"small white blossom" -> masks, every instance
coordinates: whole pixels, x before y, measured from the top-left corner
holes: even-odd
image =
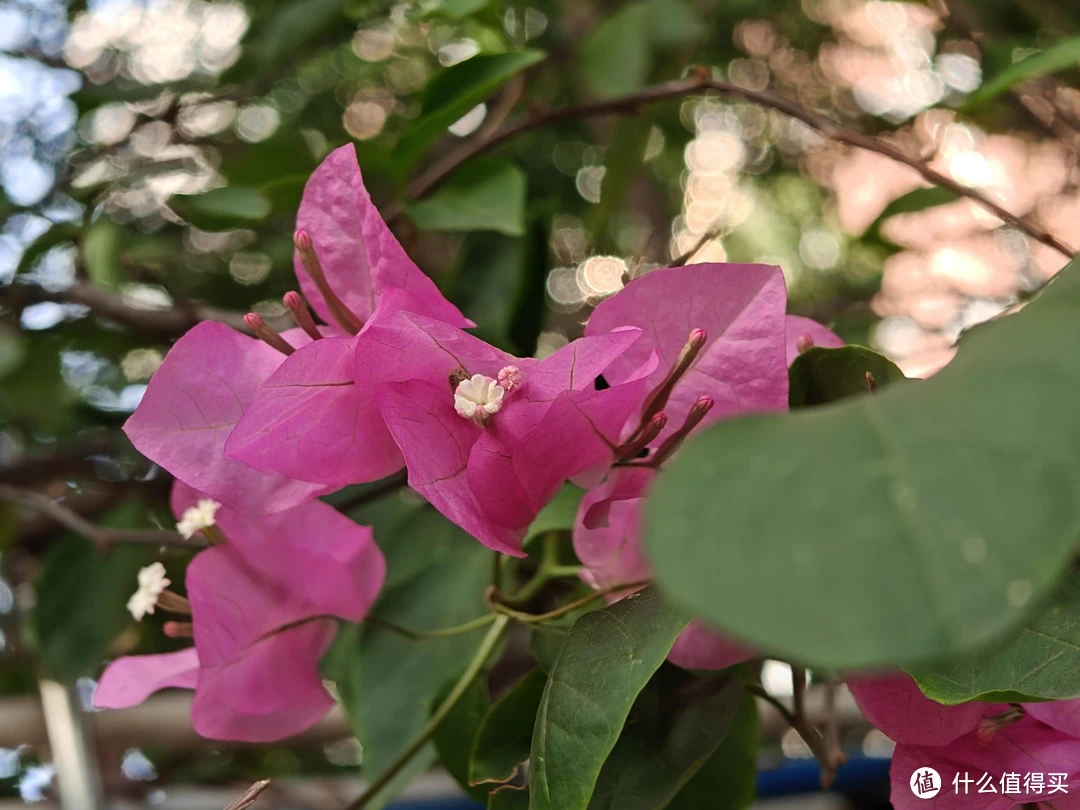
[[[493,415],[501,409],[505,390],[493,378],[477,374],[468,379],[462,380],[455,389],[454,402],[456,412],[461,416],[470,419],[480,426],[486,425]]]
[[[186,539],[190,539],[196,533],[201,530],[215,525],[215,515],[221,504],[210,499],[200,499],[196,505],[185,510],[181,520],[176,524],[177,531]]]
[[[160,562],[156,562],[141,569],[138,575],[138,589],[128,601],[127,608],[136,621],[141,621],[146,614],[153,614],[160,594],[172,583],[167,577],[164,565]]]

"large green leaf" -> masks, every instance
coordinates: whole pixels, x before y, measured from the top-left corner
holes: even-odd
[[[472,749],[468,780],[471,785],[506,782],[514,777],[522,763],[528,758],[534,724],[547,679],[546,673],[541,670],[534,670],[522,678],[511,691],[493,706],[481,723]]]
[[[917,664],[971,652],[1016,628],[1058,582],[1080,535],[1080,454],[1080,424],[1073,405],[1080,396],[1080,261],[1075,261],[1036,299],[1020,312],[967,332],[952,363],[929,380],[794,413],[759,415],[722,421],[692,439],[659,477],[647,502],[645,546],[659,582],[683,607],[763,649],[791,658],[837,668]]]
[[[481,801],[486,799],[489,789],[476,787],[470,784],[470,755],[479,730],[491,707],[483,677],[476,678],[440,724],[432,737],[441,763],[446,770],[468,794]],[[461,673],[457,673],[455,677],[448,681],[435,700],[435,705],[440,705],[456,683]]]
[[[568,633],[549,678],[539,709],[531,745],[529,781],[531,810],[586,810],[605,759],[614,748],[635,699],[667,656],[675,640],[688,622],[687,616],[664,601],[654,589],[649,588],[612,605],[585,615]]]
[[[344,629],[327,661],[356,735],[365,749],[364,770],[369,779],[382,772],[426,723],[437,694],[444,685],[447,673],[463,670],[479,644],[484,630],[442,638],[412,640],[371,621]],[[484,614],[483,594],[491,575],[491,553],[431,509],[424,508],[421,519],[415,516],[401,522],[382,544],[387,557],[388,580],[397,583],[385,590],[374,611],[374,616],[411,630],[430,630],[459,624]],[[434,748],[428,745],[369,807],[380,807],[434,760]],[[405,579],[396,572],[402,569],[409,573]]]
[[[439,72],[425,89],[420,116],[405,132],[395,152],[395,159],[402,173],[410,168],[429,143],[473,108],[493,94],[508,79],[544,58],[544,52],[531,50],[497,54],[479,54]]]
[[[624,731],[602,767],[588,810],[659,810],[665,807],[711,756],[725,736],[739,703],[742,687],[738,679],[725,675],[697,679],[673,667],[662,669],[653,682],[638,698]]]
[[[450,231],[492,230],[512,236],[520,236],[525,234],[525,208],[527,179],[525,173],[508,161],[489,158],[482,158],[470,162],[457,171],[451,179],[431,196],[408,206],[409,216],[420,230]]]
[[[911,670],[923,692],[936,701],[950,705],[975,700],[998,702],[1021,702],[1035,700],[1062,700],[1080,697],[1080,575],[1072,573],[1050,603],[1020,629],[1019,633],[1005,643],[997,643],[984,651],[933,667]]]
[[[1058,42],[1049,48],[1035,53],[1011,65],[987,80],[969,97],[963,109],[970,110],[982,105],[1024,82],[1041,76],[1055,73],[1080,64],[1080,37],[1075,37]]]
[[[800,354],[789,369],[789,404],[792,409],[830,403],[856,394],[867,394],[869,390],[868,373],[872,376],[876,388],[880,389],[895,382],[907,379],[899,368],[885,357],[865,347],[853,345],[834,349],[814,347]]]
[[[742,810],[753,803],[756,787],[756,767],[761,735],[760,722],[756,700],[752,694],[744,692],[725,736],[711,756],[667,806],[668,810]]]
[[[139,568],[153,561],[154,549],[137,546],[116,546],[106,554],[100,553],[88,539],[70,536],[51,547],[44,559],[36,585],[37,594],[32,623],[39,648],[41,663],[51,677],[65,680],[91,673],[104,657],[108,646],[133,621],[124,606],[136,587]],[[110,525],[131,524],[129,519],[136,504],[115,513],[102,523]]]
[[[200,229],[214,231],[245,227],[264,219],[272,213],[271,201],[257,189],[243,186],[227,186],[196,195],[173,195],[169,200],[170,207],[179,215]]]

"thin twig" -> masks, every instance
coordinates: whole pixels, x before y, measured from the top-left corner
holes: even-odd
[[[680,267],[684,266],[708,243],[720,236],[723,232],[721,228],[711,228],[706,230],[695,244],[687,251],[673,261],[671,267]]]
[[[471,139],[453,155],[454,160],[438,161],[406,186],[406,197],[411,200],[427,195],[450,176],[462,163],[526,132],[558,122],[584,118],[637,113],[646,105],[708,90],[734,97],[774,110],[799,121],[829,140],[882,155],[913,169],[931,184],[946,188],[959,196],[970,199],[1033,238],[1071,258],[1075,251],[1042,228],[1012,213],[980,193],[933,169],[924,162],[879,139],[842,126],[804,107],[791,99],[698,75],[685,79],[653,85],[636,92],[604,100],[553,108],[507,124],[488,136]],[[386,219],[392,219],[401,213],[396,209]]]
[[[242,796],[234,802],[228,806],[225,810],[245,810],[254,804],[258,798],[267,788],[270,784],[270,780],[267,779],[256,782],[248,788]]]
[[[825,718],[825,731],[824,736],[826,752],[830,768],[834,773],[846,760],[842,747],[836,711],[836,697],[839,686],[837,678],[830,674],[825,681],[825,698],[824,702]]]
[[[35,491],[0,483],[0,500],[18,503],[41,513],[67,529],[90,540],[101,549],[116,544],[143,544],[159,546],[177,546],[189,548],[198,548],[206,545],[205,539],[194,537],[188,540],[178,533],[166,530],[112,529],[99,526],[44,494]]]
[[[242,331],[248,331],[243,322],[243,313],[225,310],[200,304],[191,304],[163,309],[149,309],[133,306],[123,296],[84,282],[77,282],[69,288],[57,291],[48,290],[33,284],[11,285],[3,291],[1,303],[17,310],[34,303],[49,302],[83,305],[96,315],[118,323],[140,333],[161,338],[179,337],[200,321],[219,321]]]
[[[508,625],[509,619],[504,616],[499,616],[487,633],[465,672],[419,733],[397,757],[391,765],[371,783],[364,793],[348,806],[347,810],[359,810],[369,804],[423,747],[433,735],[481,671],[500,640]]]

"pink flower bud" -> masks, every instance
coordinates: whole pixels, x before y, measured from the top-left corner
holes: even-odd
[[[294,234],[294,243],[297,248],[303,250],[310,250],[313,244],[310,236],[306,231],[301,229]]]
[[[814,346],[813,340],[810,334],[803,334],[796,338],[796,350],[801,354]]]
[[[688,345],[695,349],[700,349],[705,343],[707,339],[707,333],[704,329],[698,328],[693,328],[689,334],[688,341]]]
[[[498,371],[496,379],[498,384],[507,392],[509,392],[521,384],[525,377],[518,367],[509,365]]]
[[[257,313],[247,313],[243,319],[244,323],[253,334],[268,345],[287,356],[292,354],[295,350],[280,334],[266,324],[264,320]]]
[[[303,302],[300,294],[295,291],[288,291],[283,297],[283,302],[287,308],[291,310],[299,308],[303,306]]]
[[[703,416],[705,414],[709,412],[715,404],[715,400],[711,396],[703,395],[698,398],[691,409],[694,412]]]

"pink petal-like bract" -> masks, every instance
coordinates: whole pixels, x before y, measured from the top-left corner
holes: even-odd
[[[1028,803],[1048,803],[1059,810],[1075,809],[1080,788],[1080,745],[1078,741],[1029,717],[999,730],[989,741],[980,740],[974,731],[943,747],[897,744],[890,769],[892,806],[898,810],[954,810],[1005,810]],[[927,767],[937,772],[939,779],[934,781],[940,792],[932,798],[922,798],[913,791],[911,781],[914,773],[926,774]],[[1065,788],[1051,793],[1048,783],[1055,777]],[[1040,780],[1038,790],[1026,780],[1027,774],[1037,774]]]
[[[945,745],[974,730],[987,707],[986,703],[967,703],[954,706],[946,706],[926,698],[911,675],[902,673],[848,677],[846,681],[851,692],[864,716],[894,742],[935,746]]]
[[[162,654],[123,657],[114,661],[106,667],[93,694],[93,705],[99,709],[122,709],[140,704],[152,694],[164,688],[174,688],[195,689],[198,682],[199,660],[196,648],[192,647],[181,651]]]
[[[255,468],[301,480],[322,483],[334,488],[381,479],[403,468],[404,460],[382,417],[371,385],[357,384],[354,373],[358,354],[365,357],[369,331],[385,318],[397,312],[416,312],[423,307],[413,296],[398,288],[380,293],[378,309],[356,337],[316,340],[292,354],[256,391],[254,399],[229,437],[225,449],[227,455]]]
[[[187,332],[172,348],[152,378],[140,404],[123,428],[137,450],[184,482],[225,505],[247,513],[273,512],[298,505],[328,492],[331,488],[315,483],[293,480],[279,474],[262,472],[225,456],[224,449],[227,437],[251,401],[258,386],[279,367],[285,356],[258,340],[242,334],[219,322],[202,322]],[[300,329],[286,335],[292,345],[302,345],[310,340]]]
[[[187,575],[188,596],[192,606],[195,637],[201,668],[192,711],[193,726],[200,735],[215,739],[266,742],[293,736],[319,721],[334,704],[324,687],[317,666],[333,639],[337,625],[331,618],[319,618],[313,601],[259,575],[234,546],[226,545],[203,550],[190,564]]]
[[[612,363],[603,376],[614,385],[627,380],[645,361],[650,352],[657,351],[660,365],[650,378],[651,387],[658,385],[674,364],[692,329],[704,329],[708,340],[690,369],[676,386],[664,409],[669,420],[659,442],[682,424],[695,401],[703,394],[712,397],[716,403],[705,419],[705,425],[741,413],[787,409],[788,390],[785,317],[786,293],[783,275],[778,267],[752,264],[698,264],[653,271],[628,283],[624,289],[597,307],[586,328],[586,335],[603,334],[619,327],[635,326],[643,330],[643,337]]]
[[[382,218],[365,188],[353,145],[348,144],[330,152],[308,180],[297,216],[297,229],[309,234],[330,287],[352,312],[365,322],[374,314],[382,292],[395,287],[413,295],[417,313],[461,327],[474,325],[445,299],[431,280],[409,258]],[[294,264],[302,290],[324,322],[334,323],[325,301],[305,270],[297,253]]]
[[[646,492],[656,474],[654,469],[639,467],[622,467],[613,470],[604,483],[588,492],[580,505],[573,532],[573,541],[576,554],[586,568],[583,578],[595,588],[604,588],[649,578],[648,564],[641,552],[641,512]],[[669,656],[671,663],[690,669],[723,669],[753,657],[756,653],[751,649],[733,641],[698,621],[694,621],[680,634]],[[625,593],[612,595],[609,601],[624,597]]]
[[[139,702],[166,685],[195,688],[192,721],[197,732],[209,738],[258,742],[276,741],[301,732],[322,718],[335,702],[323,686],[317,664],[335,637],[337,617],[355,622],[363,621],[383,582],[386,565],[368,527],[358,525],[325,503],[316,501],[268,515],[244,516],[224,506],[216,510],[215,525],[228,541],[200,552],[187,568],[186,585],[191,607],[195,647],[176,654],[122,658],[108,666],[94,700],[100,707],[125,707]],[[172,495],[173,512],[178,516],[206,495],[176,481]]]
[[[643,379],[598,391],[592,382],[641,335],[638,329],[623,329],[573,342],[542,361],[515,358],[450,325],[402,311],[371,327],[362,351],[357,351],[356,382],[375,390],[382,414],[405,459],[411,485],[445,515],[488,547],[519,556],[521,539],[530,522],[566,479],[611,457],[627,419],[645,392]],[[494,381],[508,365],[516,368],[521,381],[502,398],[501,406],[484,427],[458,414],[454,406],[455,375],[482,375]]]
[[[789,367],[799,353],[799,345],[800,339],[809,339],[811,345],[815,347],[830,348],[838,348],[845,345],[842,339],[829,329],[816,321],[802,316],[786,315],[786,347],[787,363]]]

